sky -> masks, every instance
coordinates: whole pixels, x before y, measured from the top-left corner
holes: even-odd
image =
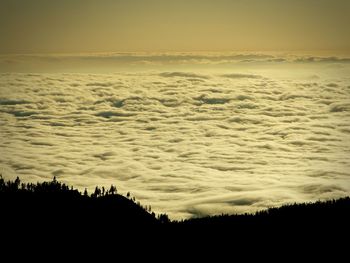
[[[0,0],[0,54],[47,53],[129,52],[202,51],[321,51],[348,53],[350,49],[350,36],[348,28],[350,21],[350,0],[297,0],[293,1],[281,0],[180,0],[176,1],[170,0],[63,0],[59,1],[43,0]]]

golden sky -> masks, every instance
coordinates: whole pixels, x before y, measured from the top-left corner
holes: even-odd
[[[57,1],[46,0],[0,0],[0,53],[78,53],[82,52],[175,51],[325,51],[349,52],[350,48],[350,36],[349,32],[350,18],[350,1],[344,0],[191,0],[64,0]]]

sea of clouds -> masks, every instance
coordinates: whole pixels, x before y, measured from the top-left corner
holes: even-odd
[[[5,178],[13,179],[17,176],[27,182],[50,180],[53,176],[82,190],[86,187],[92,192],[96,185],[116,185],[122,195],[129,191],[143,204],[151,205],[154,211],[167,213],[176,219],[213,214],[250,212],[287,203],[340,197],[350,194],[350,60],[346,58],[301,56],[299,57],[249,54],[227,55],[171,55],[167,54],[155,55],[116,54],[112,55],[69,56],[16,56],[0,58],[0,151],[0,171]]]

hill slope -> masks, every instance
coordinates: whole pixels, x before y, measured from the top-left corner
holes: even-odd
[[[236,215],[224,215],[192,219],[181,221],[170,221],[166,214],[157,216],[146,208],[138,204],[131,198],[117,194],[114,185],[107,191],[102,191],[97,187],[93,194],[82,193],[56,181],[33,184],[21,184],[19,179],[6,182],[0,177],[0,196],[1,224],[15,229],[23,225],[44,233],[49,230],[50,234],[56,235],[63,231],[72,231],[78,233],[108,232],[113,234],[125,232],[132,233],[146,231],[153,234],[160,233],[162,237],[167,236],[195,236],[212,235],[216,236],[229,235],[244,237],[272,234],[283,234],[287,235],[301,233],[305,234],[345,232],[350,221],[350,197],[321,202],[286,205],[279,208],[273,208],[252,214]]]

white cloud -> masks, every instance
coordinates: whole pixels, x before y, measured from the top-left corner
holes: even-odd
[[[247,78],[256,79],[262,78],[262,76],[253,74],[247,74],[237,73],[234,73],[230,74],[223,74],[222,77],[230,78],[235,79]]]
[[[350,57],[335,57],[286,54],[270,54],[248,53],[241,54],[237,53],[222,53],[218,52],[208,53],[201,52],[193,53],[173,53],[120,53],[98,54],[34,55],[0,55],[0,72],[25,72],[30,73],[34,72],[51,73],[63,72],[68,73],[103,73],[126,72],[130,73],[136,70],[161,70],[166,72],[161,73],[163,77],[187,77],[182,75],[186,71],[195,67],[201,69],[237,69],[237,70],[221,74],[224,77],[235,79],[246,78],[260,78],[262,74],[254,74],[249,71],[241,70],[248,68],[252,69],[257,66],[262,67],[274,67],[282,69],[292,63],[302,64],[303,67],[312,65],[316,66],[323,65],[327,65],[335,67],[347,67],[350,61]],[[193,81],[199,81],[204,78],[200,72],[195,73]],[[313,72],[307,76],[310,80],[320,77]],[[106,86],[105,80],[101,80],[101,83],[96,82],[97,86],[102,83]],[[79,83],[75,82],[69,85],[79,85]]]
[[[208,78],[207,76],[193,73],[185,72],[163,72],[159,74],[159,76],[164,77],[179,77],[190,78],[191,80],[194,79],[198,78],[201,79],[201,78],[204,79]]]
[[[13,178],[18,175],[25,181],[47,180],[55,175],[64,182],[92,190],[96,185],[116,184],[120,193],[131,191],[142,203],[151,205],[156,212],[168,212],[172,218],[177,218],[219,213],[245,212],[296,201],[309,201],[321,198],[331,198],[349,194],[350,190],[348,154],[350,150],[349,80],[348,75],[338,69],[333,71],[327,67],[309,68],[306,75],[295,75],[299,67],[290,63],[288,72],[281,73],[280,68],[256,68],[251,61],[247,68],[221,69],[206,71],[196,68],[185,70],[181,67],[171,70],[105,74],[76,73],[28,74],[0,74],[0,168],[5,178]],[[239,59],[256,59],[244,57]]]

